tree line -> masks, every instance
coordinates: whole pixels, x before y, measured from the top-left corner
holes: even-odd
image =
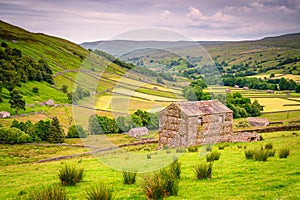
[[[295,90],[298,88],[300,88],[300,84],[297,84],[294,80],[290,79],[283,78],[283,77],[279,79],[264,79],[258,78],[252,77],[254,78],[238,77],[225,77],[224,76],[223,81],[224,86],[233,86],[237,85],[240,87],[245,87],[245,86],[251,89],[266,90],[277,90],[275,91],[282,90]]]
[[[240,93],[236,93],[232,94],[228,93],[224,94],[211,94],[207,92],[203,92],[203,89],[208,87],[203,79],[193,80],[189,85],[189,86],[183,88],[183,95],[190,101],[198,101],[203,100],[218,99],[233,111],[234,118],[248,117],[253,116],[259,116],[261,111],[263,111],[263,106],[259,104],[257,100],[251,103],[251,102],[250,98],[243,97]]]
[[[159,117],[158,113],[152,113],[145,111],[138,110],[129,116],[120,116],[116,119],[112,119],[105,116],[93,115],[89,116],[89,121],[88,130],[90,134],[99,134],[120,133],[127,132],[132,128],[145,126],[146,127],[150,130],[158,129],[159,123]]]

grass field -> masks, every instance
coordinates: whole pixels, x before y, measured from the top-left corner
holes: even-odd
[[[205,158],[197,153],[186,153],[178,159],[182,165],[182,171],[179,192],[177,197],[171,197],[167,199],[279,199],[300,199],[300,132],[297,131],[298,136],[293,135],[292,132],[279,132],[262,134],[265,140],[260,142],[231,144],[223,150],[218,150],[221,154],[220,160],[214,162],[212,176],[212,180],[196,180],[193,171],[193,166]],[[21,152],[26,151],[28,145],[9,146],[11,145],[1,145],[0,151],[3,157],[7,155],[0,169],[0,199],[12,199],[17,198],[19,193],[27,194],[31,191],[39,189],[46,186],[59,184],[57,176],[57,172],[63,163],[73,163],[86,169],[86,175],[83,182],[75,186],[65,187],[70,199],[84,199],[86,190],[91,186],[103,181],[112,185],[116,199],[146,199],[141,188],[142,178],[145,174],[138,174],[137,184],[131,185],[123,185],[121,173],[114,169],[108,167],[101,163],[93,157],[86,157],[46,163],[38,163],[32,162],[39,158],[48,156],[50,152],[56,152],[53,154],[62,154],[62,152],[77,152],[79,149],[67,147],[52,148],[41,147],[31,148],[30,152],[23,154],[33,156],[33,159],[28,159],[29,163],[19,164],[13,164],[13,159],[20,160],[19,156],[23,156]],[[259,148],[270,141],[276,150],[275,157],[269,158],[267,162],[261,162],[245,159],[243,148],[237,148],[238,145],[247,146],[247,149]],[[278,150],[284,147],[288,147],[291,151],[290,156],[286,159],[278,159]],[[218,149],[217,145],[213,148]]]
[[[264,106],[264,112],[269,112],[280,111],[289,110],[300,109],[300,103],[295,102],[290,100],[279,98],[254,98],[257,99],[260,104]],[[297,104],[294,106],[286,106],[290,104]]]

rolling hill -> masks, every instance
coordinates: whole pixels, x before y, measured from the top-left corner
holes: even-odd
[[[24,98],[26,102],[26,111],[20,111],[21,114],[31,112],[44,111],[51,115],[58,115],[63,118],[64,124],[68,123],[67,115],[70,115],[71,108],[69,102],[67,94],[62,91],[62,85],[67,86],[67,92],[71,92],[78,86],[85,88],[95,95],[96,103],[89,108],[96,109],[100,114],[107,115],[111,115],[112,106],[111,105],[112,98],[119,102],[125,98],[129,99],[132,103],[129,109],[131,113],[139,108],[148,109],[158,104],[165,104],[178,98],[182,99],[181,90],[172,83],[174,88],[167,87],[168,81],[163,84],[156,84],[156,76],[150,76],[146,74],[141,74],[131,66],[104,52],[90,52],[82,47],[67,40],[39,33],[33,33],[7,23],[0,20],[0,43],[8,44],[8,48],[20,50],[23,56],[29,59],[37,61],[42,59],[48,64],[52,71],[53,75],[54,85],[43,81],[34,81],[22,82],[16,87]],[[3,101],[0,105],[0,110],[8,111],[13,114],[14,110],[10,108],[9,102],[9,90],[4,87],[1,93]],[[41,103],[52,98],[59,107],[51,108],[41,105]],[[35,86],[39,91],[37,95],[32,90]],[[1,52],[6,50],[1,47]],[[153,73],[148,70],[147,73]]]
[[[198,41],[194,42],[186,41],[171,42],[151,41],[124,41],[120,40],[85,43],[80,45],[86,48],[95,48],[106,51],[118,57],[124,61],[133,63],[151,69],[176,74],[185,72],[191,74],[197,69],[212,62],[217,66],[220,73],[233,74],[237,74],[243,76],[259,75],[264,76],[268,76],[273,73],[279,76],[284,76],[295,79],[299,82],[300,68],[300,33],[291,34],[274,37],[267,37],[260,40],[252,41],[224,42],[208,42]],[[193,55],[195,51],[200,53]],[[191,65],[188,64],[190,61]]]

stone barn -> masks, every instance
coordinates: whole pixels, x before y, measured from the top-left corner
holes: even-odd
[[[194,145],[198,145],[206,143],[213,143],[219,141],[222,136],[230,135],[232,133],[233,113],[232,111],[218,100],[207,100],[205,101],[175,102],[170,105],[160,112],[159,129],[159,147],[167,146],[172,148],[173,147],[185,147]]]
[[[6,118],[10,117],[10,113],[6,111],[1,111],[0,114],[0,118]]]
[[[148,127],[140,127],[136,128],[133,128],[129,130],[128,135],[131,137],[137,137],[145,135],[148,135],[149,133],[148,129],[146,128]]]

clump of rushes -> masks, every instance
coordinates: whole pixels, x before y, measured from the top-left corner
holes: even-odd
[[[279,152],[279,158],[287,158],[290,154],[290,150],[286,148],[282,149],[280,149]]]
[[[105,183],[99,183],[99,184],[93,187],[92,187],[86,192],[87,196],[87,200],[110,200],[114,199],[113,191],[112,187]]]
[[[212,170],[213,166],[212,162],[208,163],[200,163],[195,166],[194,167],[194,172],[197,179],[211,179],[212,177]]]
[[[32,193],[31,192],[27,199],[28,200],[67,200],[68,198],[66,193],[65,190],[58,186],[52,186],[41,190],[38,190]]]
[[[66,164],[59,170],[58,175],[58,176],[62,184],[67,186],[71,186],[75,185],[83,180],[85,173],[83,168],[79,168],[73,165]]]
[[[125,184],[129,184],[127,185],[134,184],[136,181],[136,177],[137,173],[136,172],[132,172],[124,171],[122,172],[123,182]]]

